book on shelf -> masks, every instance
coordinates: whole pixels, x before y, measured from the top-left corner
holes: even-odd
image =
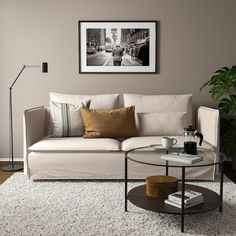
[[[169,153],[171,154],[167,154],[161,155],[161,159],[164,160],[169,161],[182,163],[187,164],[193,164],[199,162],[203,160],[203,157],[201,156],[187,154],[177,153]]]
[[[199,200],[192,203],[184,204],[184,208],[186,209],[200,204],[203,203],[203,199],[201,200]],[[168,199],[167,200],[166,198],[165,203],[176,207],[179,208],[181,208],[181,203],[179,203],[172,201]]]
[[[202,193],[190,190],[185,190],[184,201],[185,204],[189,204],[199,201],[203,200],[203,195]],[[182,199],[182,191],[178,191],[178,192],[173,193],[169,195],[168,194],[168,199],[172,201],[177,203],[181,203]]]

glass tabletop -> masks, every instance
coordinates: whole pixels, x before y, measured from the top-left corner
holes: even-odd
[[[177,160],[172,158],[183,154],[183,147],[179,145],[174,145],[171,149],[167,150],[163,148],[161,144],[155,144],[148,146],[135,148],[125,152],[125,156],[128,160],[143,164],[156,166],[183,167],[198,167],[214,165],[224,162],[226,160],[226,156],[222,153],[218,151],[214,148],[203,148],[201,147],[197,149],[198,155],[191,155],[183,158],[193,158],[200,157],[198,162],[192,164],[188,163],[182,163]],[[171,156],[172,161],[168,160],[169,161],[162,159],[167,156]]]

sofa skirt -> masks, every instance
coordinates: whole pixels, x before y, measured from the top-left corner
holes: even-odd
[[[112,180],[123,180],[125,173],[125,156],[124,152],[98,152],[94,153],[82,152],[58,153],[30,152],[25,162],[24,169],[24,173],[28,175],[32,180],[55,179],[71,179]],[[128,179],[137,179],[144,180],[147,176],[154,175],[165,175],[166,171],[165,167],[145,165],[128,160]],[[186,179],[201,180],[214,180],[215,174],[215,166],[186,168]],[[181,178],[181,168],[169,168],[169,175],[176,176],[177,178]]]

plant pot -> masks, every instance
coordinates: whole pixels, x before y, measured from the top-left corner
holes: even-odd
[[[232,157],[232,168],[235,172],[236,170],[236,155],[235,153]]]

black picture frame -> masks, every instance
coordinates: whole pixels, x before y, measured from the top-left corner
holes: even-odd
[[[159,21],[154,20],[150,21],[106,21],[108,20],[98,21],[89,20],[87,21],[78,21],[79,66],[79,73],[83,74],[154,74],[159,73],[159,46],[160,42],[159,37]],[[122,56],[122,61],[120,62],[112,56],[112,51],[114,51],[114,55],[121,52]],[[114,66],[115,63],[119,63],[123,66]],[[124,51],[122,55],[121,49]],[[147,60],[147,55],[149,55]],[[143,58],[143,60],[139,59]]]

